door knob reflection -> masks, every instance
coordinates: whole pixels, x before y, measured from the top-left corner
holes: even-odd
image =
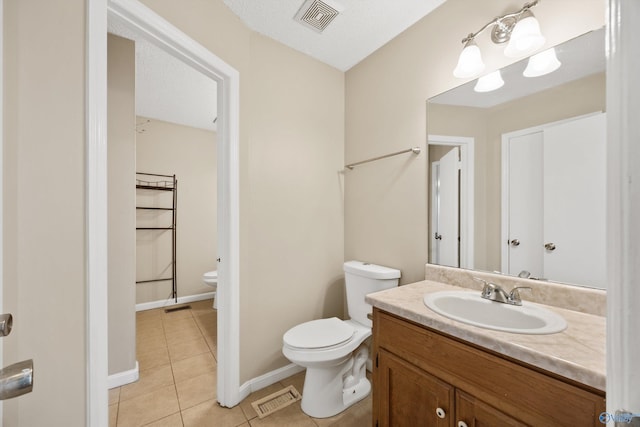
[[[7,336],[11,332],[13,319],[11,314],[0,314],[0,337],[2,337]]]

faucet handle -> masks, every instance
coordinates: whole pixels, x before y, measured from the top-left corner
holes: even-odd
[[[481,297],[488,300],[505,303],[508,302],[508,297],[505,291],[500,286],[482,279],[473,277],[474,279],[483,283],[484,285],[481,293]]]
[[[495,289],[496,285],[485,280],[477,277],[473,277],[473,280],[483,283],[482,296],[486,297],[492,293]]]
[[[476,277],[474,275],[473,280],[483,283],[484,287],[490,286],[495,287],[496,285],[488,281],[478,277]]]
[[[513,288],[510,292],[508,297],[508,301],[512,304],[517,305],[522,305],[521,296],[520,298],[519,290],[521,289],[525,289],[532,290],[532,288],[527,286],[518,286]]]

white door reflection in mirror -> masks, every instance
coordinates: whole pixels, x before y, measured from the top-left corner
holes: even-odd
[[[429,262],[449,266],[474,269],[474,214],[475,186],[474,179],[475,163],[475,141],[473,137],[429,135],[428,142],[430,177],[431,182],[430,186],[429,211],[430,221]],[[446,153],[449,156],[443,159]],[[438,215],[439,209],[443,212]],[[440,217],[440,223],[436,222]]]
[[[549,246],[544,251],[545,274],[562,282],[577,283],[604,288],[606,284],[606,142],[606,115],[601,113],[545,129],[544,171],[545,175],[544,243]]]
[[[459,147],[450,147],[448,152],[442,156],[439,161],[432,162],[433,178],[433,190],[432,217],[434,226],[432,240],[432,256],[437,264],[455,267],[460,267],[459,258],[459,180],[460,169]]]
[[[556,281],[581,284],[605,288],[606,242],[605,238],[606,182],[605,158],[606,142],[606,117],[604,112],[503,135],[503,158],[508,160],[504,167],[503,194],[508,196],[503,201],[503,247],[503,270],[515,275],[525,270],[539,278],[551,277]]]
[[[508,238],[505,242],[508,253],[503,259],[508,265],[503,267],[502,271],[512,275],[518,275],[522,272],[526,271],[534,277],[544,277],[542,254],[543,236],[543,134],[540,130],[522,135],[517,135],[509,138],[506,156],[508,156],[508,179],[505,190],[509,197],[508,208]]]

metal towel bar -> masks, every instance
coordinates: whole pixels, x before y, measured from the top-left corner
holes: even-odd
[[[411,152],[417,155],[422,151],[419,147],[414,147],[408,149],[377,157],[346,165],[345,168],[352,170],[356,166],[366,163],[402,154]]]

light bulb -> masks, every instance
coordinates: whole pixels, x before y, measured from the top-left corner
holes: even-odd
[[[483,63],[480,50],[473,39],[466,43],[464,48],[460,55],[457,65],[453,72],[453,75],[458,78],[470,78],[478,76],[485,68],[485,64]]]
[[[520,17],[511,34],[509,42],[504,51],[505,56],[512,58],[517,58],[529,55],[541,47],[545,43],[545,39],[541,33],[539,23],[531,12],[527,9]]]
[[[555,48],[551,48],[530,57],[526,68],[522,74],[526,77],[536,77],[551,73],[556,70],[561,66],[561,62],[557,58]]]
[[[495,90],[503,86],[504,85],[504,81],[501,76],[500,69],[479,78],[475,86],[474,87],[474,91],[479,92],[487,92]]]

